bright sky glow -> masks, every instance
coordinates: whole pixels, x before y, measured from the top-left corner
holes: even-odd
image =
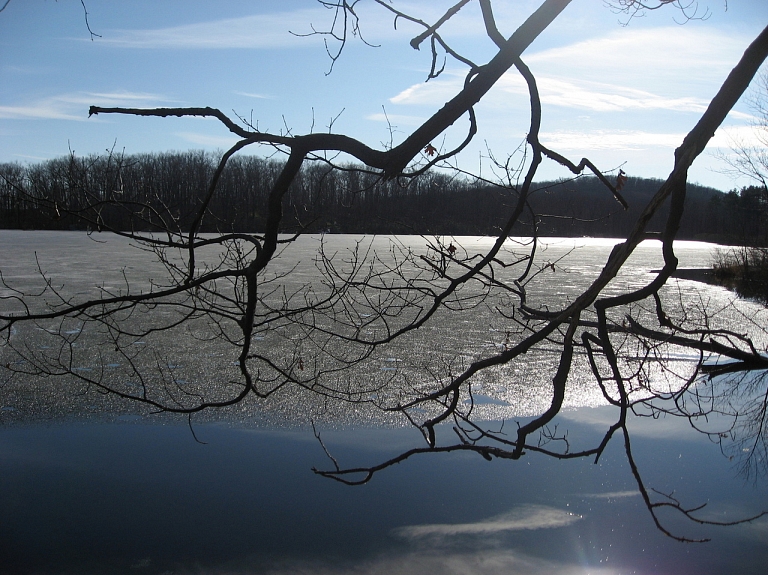
[[[428,45],[415,52],[407,43],[420,30],[401,21],[395,31],[389,14],[369,1],[360,4],[363,34],[375,48],[356,41],[350,44],[330,75],[326,75],[330,64],[320,38],[292,36],[328,26],[333,15],[312,0],[251,1],[145,0],[115,3],[104,0],[86,0],[91,28],[102,37],[90,40],[79,0],[13,0],[0,15],[0,162],[26,162],[66,155],[71,147],[79,156],[114,148],[127,154],[173,150],[225,148],[236,141],[219,122],[199,119],[159,119],[107,116],[87,118],[88,106],[212,106],[250,120],[261,129],[298,134],[326,130],[335,117],[332,130],[358,138],[372,146],[389,145],[392,124],[395,143],[435,112],[462,86],[465,70],[450,61],[441,78],[425,83],[430,63]],[[678,11],[663,9],[622,25],[622,18],[598,0],[575,0],[523,56],[537,77],[544,107],[542,141],[577,161],[585,155],[605,171],[621,166],[630,175],[665,178],[672,166],[673,152],[693,126],[741,54],[768,21],[768,3],[763,0],[729,0],[699,0],[712,13],[708,19],[677,25]],[[510,71],[477,107],[481,133],[461,158],[462,166],[474,170],[489,148],[498,159],[517,149],[528,128],[527,93],[521,77]],[[718,171],[724,167],[714,151],[726,152],[733,137],[744,143],[755,142],[749,100],[745,97],[690,172],[690,180],[727,190],[750,182],[732,180]],[[479,8],[470,4],[442,34],[456,49],[480,63],[494,53],[478,19]],[[500,30],[507,36],[540,4],[537,0],[495,1]],[[427,21],[434,21],[452,1],[395,3]],[[461,120],[434,146],[448,148],[463,140],[467,121]],[[540,172],[541,179],[568,175],[563,169],[547,163]],[[266,154],[271,150],[252,148],[249,153]]]

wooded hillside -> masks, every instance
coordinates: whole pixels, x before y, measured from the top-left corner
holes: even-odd
[[[0,164],[0,228],[47,229],[83,229],[114,228],[152,231],[162,225],[183,231],[188,229],[205,198],[218,161],[215,155],[199,151],[127,156],[64,157],[32,165]],[[286,232],[301,230],[341,233],[494,235],[516,198],[516,191],[435,171],[404,185],[396,180],[382,181],[377,175],[349,167],[346,171],[332,170],[319,160],[301,171],[284,202]],[[573,180],[539,183],[530,199],[530,211],[514,235],[532,235],[535,226],[540,236],[622,237],[637,218],[638,211],[657,190],[662,181],[629,177],[622,191],[631,208],[626,211],[593,176]],[[765,244],[766,201],[763,191],[751,188],[725,193],[690,183],[679,238],[746,244]],[[279,172],[279,161],[250,156],[237,156],[230,160],[209,203],[209,212],[202,224],[201,231],[258,231],[263,228],[268,192]],[[650,229],[657,230],[666,216],[665,212],[658,214]]]

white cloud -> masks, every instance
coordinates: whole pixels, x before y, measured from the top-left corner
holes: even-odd
[[[650,148],[666,148],[675,149],[680,145],[685,137],[685,133],[657,133],[638,131],[592,130],[594,131],[568,131],[544,132],[540,133],[540,139],[543,144],[556,150],[578,150],[582,151],[607,150],[640,151]]]
[[[45,161],[50,159],[50,157],[38,156],[33,155],[17,154],[13,154],[14,157],[22,158],[26,160],[32,160],[36,162]]]
[[[274,99],[274,97],[272,96],[262,94],[245,92],[238,91],[234,91],[235,94],[251,98],[258,99]]]
[[[417,116],[394,114],[377,113],[366,116],[366,119],[379,122],[387,122],[387,121],[393,125],[412,126],[420,126],[425,120],[425,118]]]
[[[617,86],[631,84],[642,86],[656,79],[662,79],[667,85],[671,79],[676,84],[687,85],[693,80],[713,79],[722,81],[741,56],[750,40],[708,26],[673,26],[641,29],[622,28],[606,35],[525,56],[524,59],[535,73],[544,72],[598,80]]]
[[[594,84],[590,85],[586,83],[579,85],[574,83],[545,78],[542,82],[542,97],[543,103],[605,112],[609,111],[620,112],[631,110],[666,110],[703,113],[709,102],[703,99],[690,97],[676,98],[667,98],[645,91],[617,86]]]
[[[83,121],[88,118],[86,110],[81,117],[64,111],[56,102],[48,101],[43,101],[35,104],[24,106],[0,106],[0,119],[32,119],[65,120]]]
[[[747,148],[764,148],[768,147],[768,131],[764,128],[760,130],[752,126],[740,125],[742,126],[726,126],[718,129],[709,145],[710,147],[731,148],[738,145]]]
[[[191,132],[177,132],[175,135],[191,143],[198,145],[209,147],[223,148],[227,149],[233,146],[240,139],[235,136],[216,136]]]
[[[728,115],[729,118],[750,121],[748,122],[752,122],[756,121],[755,115],[734,110],[731,110]]]
[[[308,38],[299,38],[290,32],[303,33],[311,32],[310,24],[314,22],[319,25],[329,21],[328,10],[307,9],[273,14],[259,14],[244,17],[218,20],[158,29],[140,30],[117,30],[102,34],[100,42],[119,47],[149,49],[165,48],[176,49],[258,49],[314,46],[315,42]]]
[[[703,113],[709,103],[707,99],[690,96],[680,97],[668,97],[635,88],[573,78],[549,76],[542,74],[537,79],[537,85],[542,103],[546,105],[600,112],[614,112],[656,110]],[[412,85],[389,100],[394,104],[413,105],[440,105],[454,96],[462,89],[463,79],[457,78]],[[509,106],[509,99],[506,95],[499,96],[499,91],[503,94],[512,94],[528,98],[528,89],[522,77],[514,71],[505,74],[499,81],[493,92],[484,100],[483,105],[501,106],[505,107]]]
[[[651,110],[664,110],[701,113],[705,111],[708,101],[698,98],[667,98],[651,93],[633,89],[578,82],[546,77],[540,77],[538,84],[541,101],[545,105],[599,112],[617,112]],[[416,84],[401,92],[389,100],[394,104],[439,106],[457,94],[461,88],[461,81],[430,84]],[[527,97],[527,90],[522,80],[509,72],[498,82],[498,89],[504,93]],[[494,91],[482,102],[481,106],[497,109],[510,107],[510,99],[506,96],[500,96],[498,91]]]
[[[599,112],[614,112],[648,110],[666,110],[703,113],[709,103],[706,99],[691,97],[665,97],[644,90],[589,81],[542,76],[537,81],[540,97],[543,104],[555,105],[570,108],[584,109]],[[527,87],[519,75],[508,73],[499,81],[499,89],[509,93],[527,95]]]
[[[604,36],[524,56],[536,76],[542,104],[600,112],[614,112],[656,110],[702,113],[722,81],[741,55],[746,43],[743,39],[706,27],[676,27],[649,29],[623,29]],[[440,105],[462,89],[464,75],[453,71],[453,77],[447,75],[439,80],[411,86],[390,99],[391,103],[415,105]],[[509,106],[508,93],[527,97],[527,86],[519,74],[513,69],[502,77],[484,104]],[[735,111],[731,117],[747,116]]]
[[[488,535],[507,531],[534,530],[566,526],[578,521],[582,516],[550,507],[540,506],[526,506],[479,522],[458,524],[430,524],[406,526],[396,529],[394,534],[407,539],[414,539],[427,537],[438,538],[466,535]]]
[[[78,103],[84,103],[88,101],[93,101],[94,98],[99,99],[101,106],[108,104],[115,105],[126,105],[130,104],[137,105],[148,105],[159,102],[167,103],[170,101],[163,96],[157,94],[142,92],[114,91],[116,92],[100,92],[90,93],[72,100]]]
[[[157,94],[145,93],[136,93],[123,91],[103,93],[75,93],[63,94],[40,99],[23,105],[7,106],[0,106],[0,119],[27,119],[84,121],[88,119],[88,108],[92,105],[97,105],[105,107],[116,107],[120,106],[141,107],[156,106],[169,101],[165,98]]]
[[[458,93],[461,89],[463,85],[463,79],[455,75],[445,73],[446,77],[441,80],[433,80],[429,82],[415,84],[402,91],[390,99],[390,102],[394,104],[413,105],[434,105],[443,103]]]

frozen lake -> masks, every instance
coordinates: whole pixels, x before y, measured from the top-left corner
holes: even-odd
[[[670,520],[688,535],[713,537],[713,542],[691,545],[674,542],[657,531],[639,496],[618,440],[613,441],[597,465],[590,460],[558,461],[532,454],[519,461],[486,461],[474,454],[429,455],[413,459],[380,473],[366,486],[348,487],[312,474],[312,466],[328,468],[329,462],[307,423],[315,421],[329,450],[345,465],[374,464],[418,444],[419,433],[375,409],[319,402],[311,394],[287,392],[268,399],[194,416],[195,441],[184,418],[150,412],[132,403],[113,400],[75,382],[15,378],[0,389],[0,573],[316,573],[339,574],[417,573],[520,574],[557,573],[763,573],[768,560],[768,520],[714,530]],[[650,485],[677,493],[690,506],[708,502],[708,518],[740,518],[768,508],[766,477],[747,481],[713,443],[680,420],[636,420],[632,425],[635,456]],[[0,231],[0,269],[7,284],[27,288],[39,280],[37,265],[74,297],[87,298],[129,279],[140,284],[162,272],[147,255],[115,237],[77,233]],[[371,377],[422,369],[426,362],[452,356],[481,357],[503,345],[505,332],[478,309],[437,319],[431,329],[390,348],[367,368]],[[615,242],[595,239],[548,239],[538,253],[542,265],[556,261],[558,271],[536,277],[531,305],[555,305],[579,292],[595,277]],[[530,368],[526,373],[495,372],[476,385],[480,418],[524,422],[547,405],[547,381]],[[762,308],[745,301],[732,311],[733,295],[720,287],[673,279],[664,295],[684,309],[701,305],[724,310],[723,326],[745,328],[745,317],[761,322]],[[558,423],[576,437],[598,437],[612,416],[588,376],[579,381],[577,373]],[[190,349],[168,342],[165,360],[179,379],[200,386],[231,367],[232,357],[213,345]],[[659,242],[645,242],[609,290],[643,285],[661,265]],[[322,239],[307,236],[279,261],[297,287],[315,282],[313,258]],[[681,268],[708,268],[714,245],[682,241],[675,245]],[[327,252],[346,250],[356,238],[328,235],[322,238]],[[491,241],[484,238],[454,238],[466,250],[482,251]],[[400,237],[397,244],[425,251],[426,238]],[[385,237],[368,240],[370,248],[385,253],[394,240]],[[93,354],[82,353],[76,368],[98,370]],[[541,359],[541,374],[551,367],[545,354]]]
[[[226,381],[238,379],[238,348],[216,339],[203,319],[189,329],[132,338],[122,346],[134,353],[130,363],[103,343],[103,332],[93,334],[76,318],[61,326],[53,320],[18,326],[11,336],[51,363],[58,362],[63,338],[77,342],[66,352],[66,367],[85,377],[102,378],[126,393],[137,393],[140,384],[132,374],[134,364],[151,368],[159,364],[181,393],[227,393]],[[133,292],[154,289],[166,272],[152,254],[138,249],[127,240],[106,234],[0,231],[0,269],[8,286],[34,291],[42,284],[41,270],[52,284],[75,303],[104,294],[117,293],[129,283]],[[348,370],[360,386],[381,387],[382,398],[401,392],[404,378],[426,378],[448,365],[455,370],[474,360],[492,355],[508,342],[510,323],[493,310],[504,305],[505,294],[493,296],[479,306],[472,301],[473,289],[470,285],[460,296],[471,303],[451,312],[439,313],[423,327],[379,350],[354,370]],[[477,397],[476,415],[493,420],[535,415],[546,408],[558,350],[554,345],[534,355],[476,376],[472,389]],[[527,284],[529,307],[554,309],[575,298],[597,276],[616,241],[590,238],[565,239],[547,238],[536,252],[536,265],[548,267]],[[60,378],[30,382],[17,378],[4,387],[5,417],[23,420],[92,416],[145,416],[150,410],[129,402],[113,401],[87,385],[72,381],[65,385]],[[211,417],[245,424],[290,427],[321,421],[334,425],[403,425],[403,421],[364,405],[318,402],[315,396],[290,386],[263,402],[250,397],[248,405],[218,411]],[[308,290],[322,290],[315,261],[321,241],[325,252],[343,260],[359,241],[366,252],[389,255],[394,247],[428,255],[427,238],[416,236],[361,238],[349,235],[303,236],[266,269],[274,299]],[[749,330],[749,321],[758,324],[766,312],[756,304],[740,301],[726,289],[692,281],[672,279],[662,293],[669,310],[693,316],[703,308],[717,311],[717,326],[739,332]],[[647,241],[640,245],[620,274],[606,287],[605,295],[620,293],[646,285],[662,263],[659,241]],[[567,408],[604,405],[604,400],[590,373],[582,353],[569,381],[565,404]],[[253,347],[277,362],[296,353],[300,333],[278,334],[266,320],[253,336]],[[696,242],[675,242],[680,269],[709,267],[715,245]],[[489,238],[459,237],[452,239],[470,255],[487,251],[493,242]],[[526,245],[512,241],[507,252],[526,254]],[[765,334],[753,329],[757,345],[767,344]],[[158,309],[147,314],[166,319],[171,313]],[[19,305],[13,300],[0,301],[3,310]],[[204,422],[209,416],[203,412],[195,417]],[[30,384],[35,387],[35,396],[29,397]],[[0,286],[0,296],[12,293]],[[361,313],[358,321],[364,322],[369,314]],[[694,352],[680,359],[696,359]]]

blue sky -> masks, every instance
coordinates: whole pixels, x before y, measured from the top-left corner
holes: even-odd
[[[451,62],[441,78],[424,83],[430,64],[427,46],[416,52],[407,43],[419,30],[400,21],[396,31],[388,14],[368,0],[359,6],[364,36],[375,48],[356,41],[349,45],[329,76],[329,61],[319,37],[298,37],[290,34],[327,26],[332,15],[312,0],[251,1],[135,0],[128,2],[86,0],[91,28],[102,37],[90,39],[79,0],[13,0],[0,15],[0,162],[32,162],[67,154],[70,148],[81,156],[113,148],[129,154],[173,150],[226,148],[235,139],[214,120],[87,116],[88,106],[211,106],[252,120],[262,130],[302,133],[325,130],[337,115],[333,128],[378,147],[389,142],[388,118],[400,140],[459,90],[466,70]],[[667,8],[628,22],[598,0],[575,0],[523,56],[538,78],[544,106],[542,141],[576,161],[585,155],[606,171],[621,166],[630,175],[665,178],[671,169],[674,152],[742,53],[768,21],[768,3],[764,0],[729,0],[699,1],[700,13],[709,10],[709,18],[679,25],[679,12]],[[475,142],[461,157],[461,166],[475,170],[489,149],[501,160],[517,149],[528,128],[527,96],[521,78],[511,71],[477,108],[480,130]],[[691,171],[689,180],[726,190],[749,182],[724,176],[715,147],[727,152],[731,138],[753,141],[752,111],[744,98]],[[479,63],[494,51],[477,18],[479,10],[473,5],[463,9],[443,34],[455,47]],[[494,3],[501,31],[507,35],[541,2],[520,0]],[[450,1],[395,2],[395,6],[432,21]],[[436,146],[448,147],[463,139],[465,126],[460,120]],[[563,169],[548,163],[540,172],[542,179],[568,175]],[[245,153],[266,154],[271,150],[254,148]],[[482,160],[486,176],[489,162]]]

